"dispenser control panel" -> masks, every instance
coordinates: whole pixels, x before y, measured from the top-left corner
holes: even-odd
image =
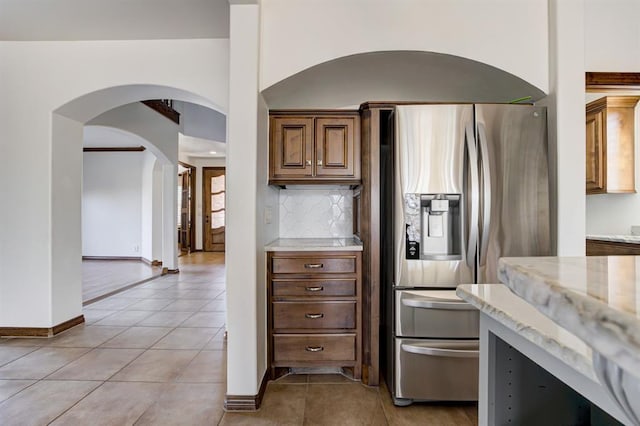
[[[461,194],[444,194],[405,194],[406,259],[439,260],[460,260],[462,256],[461,243],[462,216],[461,211]]]

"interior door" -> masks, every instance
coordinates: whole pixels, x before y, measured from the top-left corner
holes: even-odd
[[[190,208],[191,204],[191,173],[189,169],[179,175],[179,180],[181,184],[180,205],[179,236],[180,250],[183,252],[191,252],[191,229],[192,225]]]
[[[226,200],[226,189],[225,168],[221,167],[208,167],[203,169],[204,227],[204,243],[203,245],[204,251],[225,252],[225,222]]]

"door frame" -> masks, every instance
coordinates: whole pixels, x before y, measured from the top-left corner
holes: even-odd
[[[207,235],[209,230],[207,226],[207,213],[205,209],[206,202],[205,201],[206,197],[210,197],[210,194],[206,194],[205,173],[209,170],[222,170],[226,176],[226,166],[209,166],[207,167],[202,167],[202,201],[202,228],[203,230],[202,235],[203,239],[202,244],[202,250],[206,251],[207,243]],[[225,197],[226,195],[226,178],[225,179]],[[225,235],[226,233],[226,219],[225,221]],[[225,202],[225,212],[226,210],[226,200]],[[226,241],[225,244],[225,251],[226,253]]]
[[[189,169],[190,200],[189,213],[190,218],[189,218],[191,225],[189,239],[190,237],[190,243],[189,252],[196,252],[196,228],[195,224],[196,222],[196,195],[195,191],[196,187],[196,173],[197,167],[184,162],[180,161],[178,163],[184,167]]]

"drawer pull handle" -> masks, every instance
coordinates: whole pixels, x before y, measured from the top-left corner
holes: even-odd
[[[306,287],[306,291],[313,292],[323,291],[323,286],[314,286],[310,287]]]
[[[311,352],[320,352],[324,350],[325,349],[321,346],[314,347],[310,346],[307,346],[305,349],[306,351]]]
[[[311,319],[319,319],[324,317],[324,314],[322,313],[316,313],[314,314],[310,313],[306,313],[305,316],[306,318]]]
[[[304,264],[304,267],[307,269],[314,269],[323,268],[323,264],[321,263],[307,263],[309,264]]]

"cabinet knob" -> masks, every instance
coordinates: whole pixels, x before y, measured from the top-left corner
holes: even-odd
[[[307,166],[311,166],[312,164],[311,160],[306,160],[306,164]]]
[[[322,160],[318,160],[317,163],[318,166],[322,166]]]
[[[324,317],[324,314],[322,313],[306,313],[305,316],[306,318],[311,319],[319,319]]]
[[[320,352],[324,350],[325,349],[321,346],[313,347],[310,346],[307,346],[305,350],[309,352]]]

